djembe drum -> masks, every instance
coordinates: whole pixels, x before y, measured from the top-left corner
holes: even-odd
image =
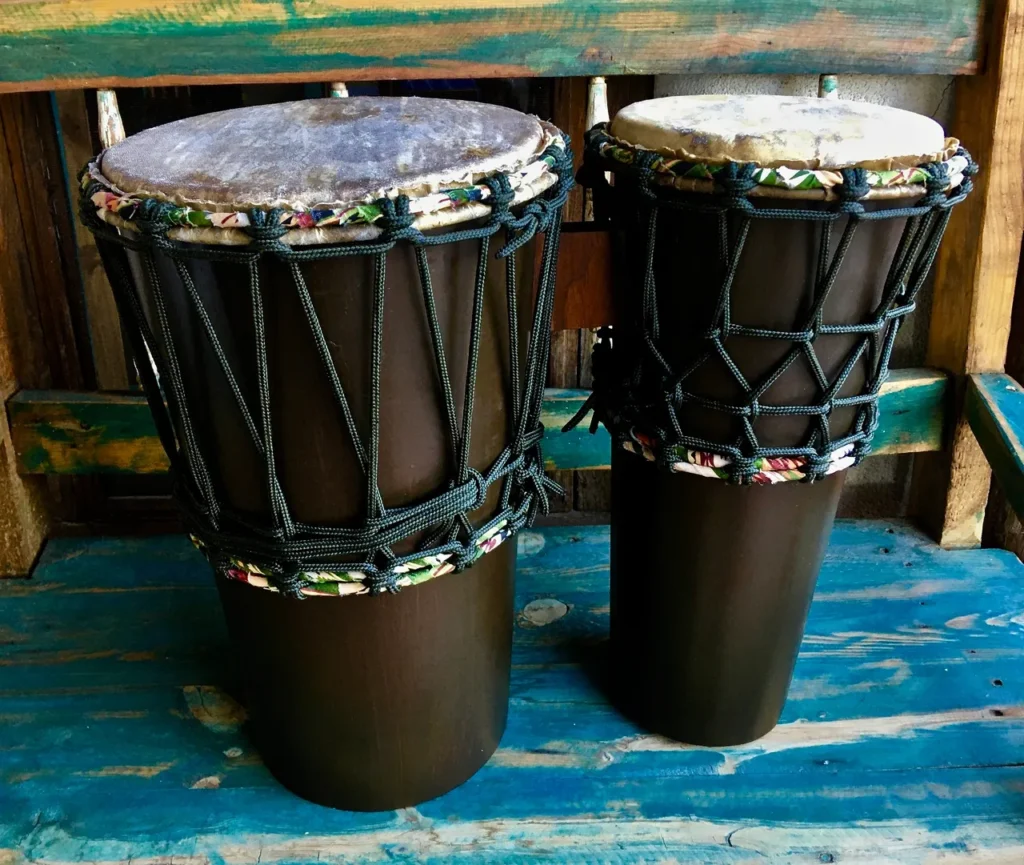
[[[493,753],[505,726],[508,696],[515,542],[505,542],[547,505],[539,416],[546,369],[561,207],[572,183],[570,156],[560,132],[535,118],[497,106],[414,98],[350,98],[252,107],[195,117],[141,132],[107,149],[82,173],[83,219],[95,233],[174,476],[174,490],[191,532],[213,566],[244,688],[253,737],[268,767],[287,787],[316,802],[357,810],[391,809],[433,798],[469,778]]]
[[[627,712],[650,729],[694,744],[729,745],[759,738],[778,722],[847,469],[867,455],[878,421],[877,399],[900,323],[910,313],[934,257],[951,209],[970,191],[970,157],[930,119],[891,108],[819,99],[700,96],[662,98],[634,104],[588,134],[585,169],[599,215],[611,220],[618,242],[614,327],[595,349],[595,415],[612,433],[611,649],[619,698]]]

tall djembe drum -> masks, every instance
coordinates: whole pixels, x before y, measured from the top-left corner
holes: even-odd
[[[547,358],[561,207],[571,184],[571,159],[559,131],[533,117],[501,107],[417,98],[350,98],[253,107],[196,117],[145,131],[107,149],[82,173],[82,218],[96,234],[191,532],[214,568],[257,746],[272,773],[301,796],[337,807],[371,810],[411,805],[441,794],[468,778],[494,751],[505,726],[509,681],[515,534],[547,504],[539,417]]]
[[[971,159],[934,121],[908,112],[858,103],[800,98],[700,96],[657,99],[630,106],[588,134],[585,172],[595,190],[595,206],[617,231],[615,325],[595,351],[595,415],[612,433],[611,651],[621,703],[638,721],[655,731],[695,744],[726,745],[753,740],[774,727],[780,714],[846,472],[867,454],[878,422],[877,400],[900,324],[915,305],[953,206],[970,191]]]

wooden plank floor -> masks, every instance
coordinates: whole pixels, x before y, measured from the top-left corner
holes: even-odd
[[[476,778],[439,800],[397,812],[356,815],[313,806],[287,793],[267,774],[246,738],[242,711],[224,691],[230,663],[214,589],[205,565],[182,537],[51,541],[32,579],[0,585],[0,862],[269,863],[330,862],[902,862],[1024,862],[1024,565],[1003,550],[941,551],[911,527],[881,522],[840,522],[836,528],[781,726],[749,746],[718,750],[685,747],[639,730],[610,708],[602,691],[608,617],[606,528],[556,528],[522,536],[510,725],[498,752]]]

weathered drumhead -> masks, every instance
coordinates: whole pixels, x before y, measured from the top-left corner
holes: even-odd
[[[299,210],[342,207],[400,192],[416,197],[454,186],[470,184],[495,173],[515,171],[537,159],[551,139],[539,119],[499,106],[464,101],[415,98],[354,97],[313,100],[242,108],[188,118],[141,132],[106,150],[99,163],[103,176],[124,193],[165,200],[178,205],[210,210],[242,210],[271,207]]]
[[[754,163],[764,167],[831,169],[858,167],[880,170],[907,168],[948,158],[947,143],[941,126],[930,118],[904,110],[860,102],[797,97],[702,95],[667,97],[639,102],[622,109],[612,121],[609,131],[615,138],[637,147],[696,162],[715,164],[730,162]]]

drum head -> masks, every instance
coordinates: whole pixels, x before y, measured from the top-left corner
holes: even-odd
[[[608,129],[612,136],[635,147],[699,163],[718,164],[729,162],[753,163],[759,166],[822,169],[857,167],[878,170],[908,168],[949,158],[956,145],[946,140],[941,126],[931,118],[895,108],[851,101],[771,96],[702,95],[667,97],[635,103],[619,112]]]
[[[103,175],[122,192],[198,209],[236,211],[260,208],[299,210],[339,208],[401,193],[414,197],[469,184],[499,172],[514,172],[536,160],[551,141],[550,130],[536,118],[504,107],[464,101],[418,98],[355,97],[313,100],[242,108],[188,118],[141,132],[106,150],[99,165]]]

